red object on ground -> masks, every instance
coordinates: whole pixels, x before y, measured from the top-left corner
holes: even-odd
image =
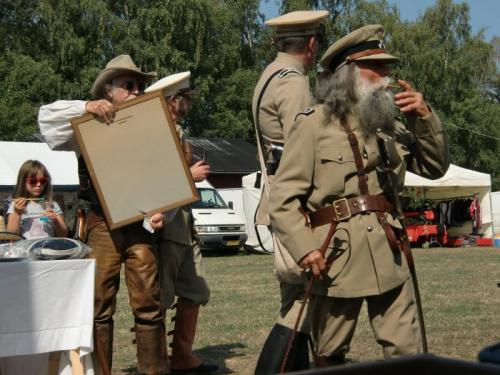
[[[491,247],[493,246],[493,242],[492,238],[488,238],[476,237],[475,240],[475,246],[482,247]]]
[[[446,245],[448,241],[446,227],[443,225],[431,223],[435,218],[435,213],[431,210],[426,210],[424,211],[409,211],[404,213],[405,217],[409,218],[420,220],[420,223],[413,223],[406,226],[407,235],[411,244],[416,245],[420,245],[426,242],[433,243],[438,243],[441,245]]]

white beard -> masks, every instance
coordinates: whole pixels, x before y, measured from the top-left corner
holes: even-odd
[[[393,95],[391,91],[386,89],[391,80],[389,77],[381,78],[379,82],[374,83],[358,75],[357,88],[358,101],[357,108],[357,112],[359,116],[360,123],[365,139],[375,134],[379,129],[391,135],[394,129],[394,120],[397,113]]]

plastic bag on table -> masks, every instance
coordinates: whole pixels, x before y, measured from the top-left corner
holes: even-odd
[[[15,243],[10,250],[11,256],[23,258],[28,258],[34,260],[46,260],[69,259],[81,259],[86,257],[90,250],[90,248],[82,242],[80,241],[68,238],[46,238],[42,239],[38,239],[22,240]]]

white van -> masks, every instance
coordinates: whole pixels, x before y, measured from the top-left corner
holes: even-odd
[[[202,241],[201,245],[202,249],[210,249],[229,248],[235,250],[239,249],[243,245],[247,238],[245,220],[236,214],[234,210],[228,206],[213,186],[207,181],[195,183],[201,200],[192,204],[192,210],[196,229]]]

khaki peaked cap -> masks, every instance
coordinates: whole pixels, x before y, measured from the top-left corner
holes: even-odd
[[[385,52],[384,37],[384,29],[382,25],[367,25],[352,32],[337,41],[329,47],[320,60],[320,64],[325,70],[334,71],[344,64],[348,64],[352,61],[363,60],[383,60],[387,63],[394,63],[399,61],[398,58]]]
[[[294,11],[268,20],[264,23],[267,25],[275,28],[275,37],[295,37],[312,35],[316,35],[321,30],[320,26],[323,19],[329,15],[329,12],[325,10],[319,11]]]
[[[197,92],[191,88],[190,83],[190,78],[191,74],[190,71],[186,71],[167,76],[159,80],[147,88],[146,88],[145,92],[147,93],[158,90],[163,90],[164,97],[168,97],[176,95],[193,95]]]
[[[134,63],[129,55],[119,55],[108,62],[105,68],[98,75],[91,89],[91,94],[94,99],[105,98],[105,85],[118,76],[125,74],[131,74],[136,75],[148,82],[157,76],[156,72],[150,72],[146,73],[141,71]]]

